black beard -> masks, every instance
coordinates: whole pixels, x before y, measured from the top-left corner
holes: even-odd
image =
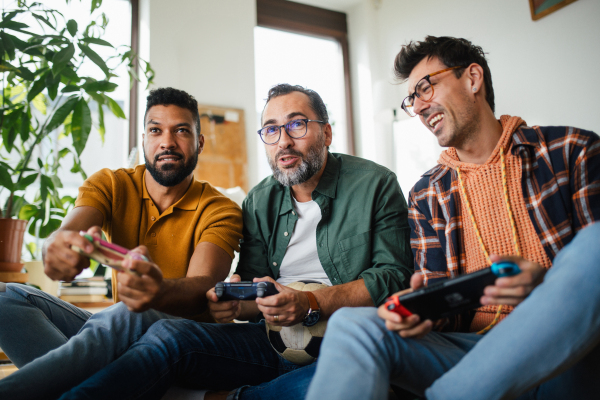
[[[177,156],[183,159],[183,155],[170,150],[168,150],[155,156],[154,163],[151,163],[144,153],[146,168],[156,182],[162,186],[169,187],[175,186],[185,180],[196,168],[198,158],[198,154],[196,152],[189,160],[185,161],[183,166],[179,167],[175,165],[165,165],[161,168],[155,167],[159,157],[167,155],[172,155]]]

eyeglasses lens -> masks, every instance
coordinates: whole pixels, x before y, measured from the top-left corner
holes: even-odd
[[[306,121],[302,120],[294,120],[285,125],[285,127],[290,137],[295,138],[301,138],[306,134],[307,130],[307,125]],[[281,127],[272,125],[271,126],[267,126],[261,129],[260,132],[261,137],[264,143],[269,144],[273,144],[278,142],[280,138]]]
[[[294,120],[289,122],[286,126],[286,128],[290,136],[294,138],[299,138],[303,136],[306,132],[306,128],[307,126],[305,121],[303,120]]]

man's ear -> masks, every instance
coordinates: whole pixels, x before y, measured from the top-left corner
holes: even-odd
[[[202,153],[204,146],[205,141],[203,133],[198,136],[198,155],[200,155]]]
[[[484,72],[482,67],[479,64],[473,63],[466,68],[464,73],[467,79],[468,90],[473,93],[476,93],[484,90]]]
[[[332,141],[332,128],[330,124],[328,122],[324,127],[323,132],[325,136],[325,144],[327,147],[331,145]]]

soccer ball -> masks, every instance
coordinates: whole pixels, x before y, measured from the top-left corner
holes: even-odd
[[[266,329],[269,340],[274,350],[287,360],[296,364],[305,365],[312,363],[318,356],[320,347],[327,323],[326,321],[321,321],[313,326],[307,327],[300,323],[288,327],[276,326],[266,323]],[[294,289],[304,291],[314,291],[328,286],[324,284],[313,282],[308,283],[302,282],[294,282],[286,286]]]

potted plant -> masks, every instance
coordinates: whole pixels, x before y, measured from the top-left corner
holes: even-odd
[[[129,47],[115,47],[101,38],[108,23],[106,16],[97,9],[101,4],[101,0],[91,0],[90,22],[83,28],[78,21],[65,19],[60,12],[47,8],[40,4],[18,0],[12,10],[3,10],[0,25],[0,68],[2,91],[0,103],[0,194],[3,204],[0,214],[0,271],[20,271],[21,249],[25,230],[36,237],[44,238],[57,229],[74,201],[74,197],[58,195],[62,184],[57,174],[58,168],[71,158],[73,162],[72,172],[86,177],[81,165],[80,156],[85,147],[93,124],[103,139],[105,133],[104,116],[105,109],[122,119],[126,117],[117,102],[108,95],[117,88],[115,70],[119,65],[126,63],[131,79],[138,79],[135,66],[139,62],[146,66],[142,72],[150,84],[154,74],[148,63],[138,59]],[[82,73],[81,66],[92,62],[101,72],[101,78]],[[99,46],[108,47],[113,55],[103,58],[95,51]],[[97,107],[97,118],[93,119],[90,106]],[[43,151],[44,146],[53,150]]]

